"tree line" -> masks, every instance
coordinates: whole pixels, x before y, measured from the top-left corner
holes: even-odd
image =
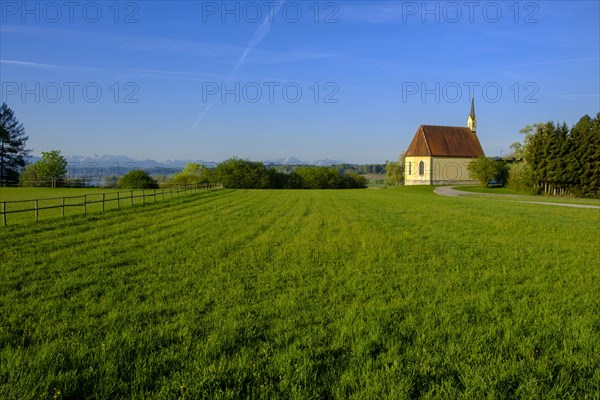
[[[281,172],[275,168],[265,166],[263,163],[235,158],[231,158],[220,163],[215,167],[208,167],[198,163],[188,163],[185,168],[171,179],[161,182],[161,186],[179,186],[201,184],[221,185],[225,188],[236,189],[343,189],[366,188],[368,180],[362,176],[354,173],[342,173],[332,167],[300,167],[290,172]],[[108,176],[105,185],[112,187],[135,189],[159,187],[159,183],[145,171],[137,170],[129,172],[117,180]]]
[[[556,195],[572,195],[580,197],[600,198],[600,112],[595,118],[585,115],[576,124],[570,128],[564,123],[546,122],[527,126],[520,131],[525,135],[524,143],[516,142],[511,145],[515,162],[510,168],[509,172],[508,185],[517,189],[528,189],[536,193],[542,193]]]
[[[334,168],[343,174],[353,172],[361,175],[366,174],[376,174],[378,175],[386,173],[386,164],[361,164],[341,163],[328,165],[326,167]],[[297,169],[306,167],[308,165],[282,164],[267,164],[264,165],[269,169],[273,169],[279,172],[288,173],[295,172]]]
[[[265,166],[263,163],[235,158],[231,158],[218,164],[214,169],[195,163],[188,163],[182,172],[173,177],[173,184],[183,185],[187,184],[204,183],[222,184],[224,188],[241,189],[341,189],[366,188],[368,182],[366,178],[354,172],[341,172],[333,167],[307,166],[297,167],[288,172],[282,172],[277,168]]]
[[[197,163],[188,163],[182,172],[175,175],[170,181],[162,182],[163,186],[178,186],[198,184],[221,184],[224,188],[241,189],[344,189],[367,188],[367,179],[360,175],[352,172],[342,173],[332,167],[319,167],[305,166],[288,173],[280,172],[273,168],[266,167],[260,162],[231,158],[220,163],[213,169]],[[32,187],[56,187],[69,183],[65,180],[67,161],[58,151],[42,152],[42,158],[36,163],[27,165],[20,174],[20,185]],[[105,187],[131,189],[158,188],[160,183],[147,172],[142,170],[132,170],[120,177],[112,176],[105,177]]]

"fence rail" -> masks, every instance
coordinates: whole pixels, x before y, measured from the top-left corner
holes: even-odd
[[[116,208],[120,209],[124,202],[128,202],[132,207],[137,199],[141,199],[141,205],[157,203],[158,199],[163,200],[208,190],[221,189],[223,185],[217,184],[195,184],[159,189],[143,189],[78,195],[49,198],[24,200],[4,201],[0,202],[0,214],[2,217],[2,226],[7,226],[7,215],[11,214],[26,213],[32,213],[36,222],[40,217],[40,211],[60,209],[60,217],[65,217],[65,209],[76,208],[82,209],[83,214],[87,214],[89,206],[99,204],[101,213],[106,210],[106,205],[116,202]],[[32,208],[21,208],[20,205],[28,206],[33,204]]]

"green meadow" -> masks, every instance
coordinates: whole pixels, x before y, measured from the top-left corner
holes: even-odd
[[[122,189],[76,188],[10,188],[0,187],[0,205],[7,211],[6,218],[6,224],[11,225],[23,223],[28,224],[36,220],[36,199],[38,210],[37,216],[39,220],[55,219],[63,216],[63,207],[65,217],[90,213],[112,210],[135,205],[143,205],[147,203],[154,203],[192,194],[206,190],[202,188],[193,188],[178,187],[159,189],[138,189],[134,190]],[[0,221],[1,228],[4,221]]]
[[[486,188],[479,186],[458,186],[453,189],[467,192],[485,194],[490,194],[506,196],[509,201],[525,201],[544,202],[557,203],[576,204],[600,206],[600,199],[586,198],[580,198],[568,196],[533,195],[525,194],[512,189],[501,187],[496,187]]]
[[[210,191],[150,204],[0,227],[0,399],[200,399],[278,398],[285,399],[468,398],[599,399],[600,386],[600,211],[521,203],[496,198],[436,196],[431,187],[406,187],[397,189],[308,191],[228,190]]]

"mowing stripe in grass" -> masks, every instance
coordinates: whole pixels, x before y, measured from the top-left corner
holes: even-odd
[[[589,210],[554,208],[484,199],[435,197],[429,187],[371,191],[222,191],[136,208],[0,229],[0,398],[51,398],[59,389],[65,398],[219,398],[268,397],[272,398],[551,397],[592,398],[600,389],[600,362],[594,355],[600,353],[598,221],[589,217]]]

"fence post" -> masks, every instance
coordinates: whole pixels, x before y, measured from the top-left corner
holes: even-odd
[[[143,205],[145,205],[145,190],[142,189],[142,197]]]
[[[84,200],[83,204],[84,210],[84,214],[88,213],[87,212],[87,194],[84,194]]]
[[[62,209],[61,210],[62,216],[64,219],[65,213],[65,197],[62,197],[61,202]]]
[[[2,202],[2,206],[3,226],[5,226],[7,225],[6,218],[6,202]]]
[[[164,187],[161,191],[162,197],[163,202],[165,198],[164,191]]]
[[[120,209],[120,192],[117,192],[117,208]]]
[[[37,222],[39,217],[38,202],[37,198],[35,201],[35,221]]]
[[[131,204],[133,207],[133,198],[134,200],[133,195],[134,191],[132,189],[130,194],[131,198],[130,196],[131,200]]]
[[[154,198],[154,202],[155,204],[157,200],[156,199],[156,189],[154,189],[154,193],[153,194]]]
[[[105,193],[102,193],[102,212],[106,211],[105,210]]]

